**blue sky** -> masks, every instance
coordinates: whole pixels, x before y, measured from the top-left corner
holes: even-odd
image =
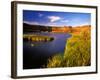
[[[86,25],[90,25],[91,23],[91,14],[89,13],[82,13],[68,12],[59,12],[45,11],[35,11],[31,10],[33,11],[29,10],[23,10],[23,22],[25,23],[37,25],[53,26],[75,26]]]

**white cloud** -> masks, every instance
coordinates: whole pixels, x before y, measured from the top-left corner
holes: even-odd
[[[47,25],[51,26],[56,26],[58,24],[54,23],[48,23],[44,25],[49,26]]]
[[[48,16],[48,20],[49,18],[50,22],[54,22],[60,20],[62,18],[58,16]]]
[[[32,21],[33,22],[25,21],[24,22],[24,23],[32,25],[38,25],[40,23],[36,22]]]
[[[92,25],[87,22],[84,23],[81,23],[80,26],[88,25]]]
[[[61,20],[61,22],[66,22],[66,23],[70,21],[68,20]]]

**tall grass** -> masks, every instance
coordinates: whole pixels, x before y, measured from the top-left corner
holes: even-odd
[[[66,48],[63,56],[59,54],[54,56],[50,59],[48,61],[47,66],[48,68],[57,67],[68,67],[83,66],[87,66],[91,65],[91,43],[90,30],[86,30],[88,31],[83,31],[79,34],[76,34],[72,33],[72,37],[67,40]]]

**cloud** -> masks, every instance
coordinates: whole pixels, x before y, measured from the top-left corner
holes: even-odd
[[[48,20],[49,18],[50,22],[54,22],[60,20],[62,18],[58,16],[48,16]]]
[[[54,23],[48,23],[44,25],[49,26],[47,25],[51,26],[56,26],[58,24]]]
[[[86,22],[82,23],[80,23],[81,26],[86,25],[92,25],[90,23]]]
[[[32,25],[38,25],[39,23],[34,21],[30,22],[28,21],[24,21],[24,23]]]
[[[62,22],[66,23],[70,21],[68,20],[61,20],[61,22]]]

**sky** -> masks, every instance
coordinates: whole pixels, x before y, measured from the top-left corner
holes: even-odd
[[[23,22],[29,24],[33,25],[37,25],[52,26],[73,26],[74,28],[74,26],[89,25],[91,24],[91,14],[89,13],[81,13],[77,12],[79,13],[73,12],[60,12],[46,11],[39,11],[27,10],[23,10]]]

